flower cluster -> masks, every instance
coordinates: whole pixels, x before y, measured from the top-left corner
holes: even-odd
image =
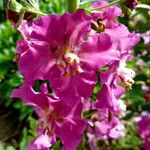
[[[24,39],[17,42],[17,61],[20,73],[24,76],[24,84],[19,88],[14,90],[11,97],[23,99],[23,103],[26,105],[32,105],[39,117],[37,127],[37,131],[38,137],[30,142],[27,149],[32,150],[46,150],[53,146],[58,139],[61,140],[64,150],[75,150],[82,138],[84,132],[88,137],[91,149],[94,149],[95,145],[95,140],[98,138],[104,139],[113,138],[118,138],[124,135],[124,126],[119,120],[125,113],[126,107],[124,103],[120,98],[125,91],[125,89],[130,89],[134,82],[133,77],[135,76],[135,72],[129,68],[126,67],[126,61],[131,60],[131,49],[138,43],[139,38],[134,32],[130,33],[127,28],[115,19],[123,14],[120,8],[112,5],[111,7],[93,11],[88,16],[82,8],[71,14],[67,13],[60,15],[51,14],[40,18],[34,21],[28,22],[24,20],[18,28]],[[100,1],[92,5],[91,8],[102,6],[108,4],[106,1]],[[34,87],[37,80],[43,81],[41,82],[38,92]],[[100,89],[95,93],[95,99],[92,99],[93,91],[97,85]]]
[[[146,112],[143,112],[141,116],[140,117],[135,120],[137,120],[137,124],[139,131],[140,136],[142,137],[144,141],[143,142],[145,150],[149,150],[150,146],[150,114]]]

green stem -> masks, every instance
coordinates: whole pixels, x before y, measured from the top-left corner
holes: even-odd
[[[40,15],[41,16],[47,15],[47,14],[42,12],[38,10],[27,9],[23,9],[23,11],[31,13]]]
[[[79,8],[79,4],[80,0],[66,0],[66,11],[70,13],[72,13],[78,9]]]
[[[16,25],[16,27],[17,29],[20,25],[23,19],[25,12],[23,11],[21,11],[19,17],[19,19]]]
[[[114,5],[120,2],[120,0],[115,0],[117,1],[114,1],[106,5],[95,8],[89,10],[92,11],[97,10],[109,7]]]

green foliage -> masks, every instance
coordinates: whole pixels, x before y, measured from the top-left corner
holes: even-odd
[[[46,12],[47,13],[48,13],[63,14],[65,11],[65,0],[44,0],[40,1],[40,9]]]
[[[131,16],[133,20],[130,20],[129,22],[129,26],[135,30],[136,32],[141,33],[142,33],[150,29],[150,15],[147,9],[138,8],[137,10],[136,8],[136,12],[131,15]],[[132,21],[135,20],[134,22]]]
[[[10,96],[13,89],[18,86],[22,83],[22,78],[20,74],[18,73],[16,64],[13,60],[15,56],[15,52],[16,42],[19,37],[18,33],[11,27],[10,23],[6,22],[2,23],[4,24],[0,24],[0,61],[0,97],[1,101],[3,101],[8,105],[12,104],[11,103]]]
[[[36,138],[36,130],[35,132],[36,124],[36,120],[30,116],[28,118],[29,125],[28,123],[29,126],[25,126],[23,129],[22,135],[22,139],[19,146],[19,150],[25,150],[26,145],[28,144],[31,139],[32,141],[35,136]]]

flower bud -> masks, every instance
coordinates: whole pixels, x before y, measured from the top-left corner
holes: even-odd
[[[134,9],[135,7],[138,3],[138,1],[136,0],[126,0],[125,4],[126,6],[127,7],[131,9]]]
[[[15,0],[8,0],[7,3],[7,5],[8,9],[9,9],[14,12],[20,13],[22,8],[22,5],[20,4]]]
[[[98,33],[100,33],[104,31],[105,29],[105,27],[101,19],[97,19],[97,21],[96,22],[92,22],[91,24],[91,28],[97,32]]]
[[[40,12],[39,10],[38,3],[37,5],[36,1],[33,0],[32,3],[30,0],[29,2],[24,0],[20,1],[20,3],[15,0],[7,0],[6,5],[7,5],[6,12],[8,21],[9,19],[14,25],[18,24],[19,26],[19,23],[23,20],[31,21],[32,20],[37,17],[38,12]],[[34,12],[35,11],[37,11],[37,13]],[[32,11],[33,9],[33,12]]]

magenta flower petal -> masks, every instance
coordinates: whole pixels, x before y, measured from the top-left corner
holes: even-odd
[[[84,13],[84,10],[80,9],[73,14],[69,14],[67,13],[61,16],[57,15],[50,15],[42,17],[38,20],[33,23],[33,26],[34,30],[31,35],[30,38],[32,41],[42,41],[47,43],[51,46],[50,47],[54,48],[54,44],[56,46],[62,44],[60,45],[68,44],[65,42],[71,42],[75,44],[71,46],[73,46],[80,43],[80,42],[85,36],[89,31],[88,25],[90,25],[90,22],[91,18]]]
[[[11,97],[14,98],[20,98],[22,99],[24,104],[29,105],[33,105],[31,106],[36,107],[38,106],[40,108],[46,107],[48,105],[48,101],[44,94],[41,93],[41,94],[37,92],[34,91],[31,85],[32,84],[28,84],[24,83],[22,86],[17,89],[13,90]]]
[[[28,48],[28,44],[26,40],[21,40],[17,41],[17,54],[21,55],[19,56],[23,55],[23,53],[27,51],[29,47]]]
[[[95,140],[96,142],[96,137],[98,141],[98,139],[103,139],[116,138],[116,139],[124,136],[125,135],[124,130],[125,132],[125,129],[123,125],[116,116],[114,112],[109,110],[110,109],[99,109],[98,113],[96,114],[95,115],[96,119],[97,117],[97,121],[94,121],[94,126],[93,126],[90,128],[88,128],[88,133],[89,133],[95,136],[95,139],[94,138],[90,140]],[[96,148],[96,145],[95,146]]]
[[[119,24],[115,27],[111,28],[107,28],[105,31],[105,33],[109,34],[112,39],[112,41],[116,43],[118,45],[118,49],[122,52],[120,53],[124,53],[130,50],[139,42],[140,38],[138,35],[133,32],[134,33],[130,33],[127,27],[122,24]]]
[[[26,81],[36,80],[41,79],[49,79],[52,85],[52,87],[58,96],[60,96],[64,89],[64,98],[66,94],[67,96],[66,90],[70,89],[69,93],[80,95],[84,97],[88,97],[87,93],[82,89],[87,87],[88,94],[91,95],[94,86],[96,81],[96,78],[93,71],[85,71],[90,69],[88,68],[84,70],[86,67],[80,60],[78,55],[78,51],[80,51],[80,48],[90,30],[91,17],[87,16],[84,12],[84,10],[78,10],[72,14],[67,13],[61,16],[59,15],[50,15],[42,17],[35,21],[33,21],[30,27],[33,30],[29,33],[24,31],[22,27],[26,28],[29,25],[24,22],[19,28],[23,30],[22,32],[25,42],[18,45],[18,50],[20,55],[19,60],[19,71],[24,77]],[[82,82],[84,87],[79,86]],[[29,46],[27,48],[26,44]],[[28,41],[26,42],[26,38]]]
[[[118,99],[116,98],[115,94],[116,90],[115,92],[115,87],[110,87],[109,85],[105,84],[104,85],[103,83],[102,88],[99,93],[97,97],[97,102],[95,103],[95,107],[99,109],[104,108],[102,109],[107,109],[107,108],[113,111],[118,111],[119,109]]]
[[[65,122],[61,128],[56,128],[56,132],[57,134],[62,140],[64,150],[75,150],[80,141],[82,137],[82,134],[85,129],[86,125],[85,127],[86,124],[84,120],[81,120],[82,104],[80,103],[76,105],[71,111],[72,116],[74,116],[72,124],[71,122],[69,123]]]
[[[97,79],[96,74],[92,71],[86,71],[85,73],[83,72],[82,74],[78,74],[74,76],[68,77],[62,77],[60,72],[57,68],[53,68],[49,73],[47,78],[50,77],[51,85],[52,88],[58,96],[66,98],[65,97],[73,96],[74,95],[88,98],[88,97],[92,95],[93,89],[97,81]]]
[[[110,131],[109,136],[112,138],[117,139],[122,137],[125,136],[125,129],[124,125],[119,122],[119,121],[118,119],[118,124],[115,125]]]
[[[32,141],[30,143],[27,147],[27,150],[49,150],[49,148],[53,145],[51,145],[49,137],[46,135],[42,135],[44,134],[40,135],[39,137]]]
[[[104,20],[104,19],[109,20],[114,20],[116,17],[121,16],[122,12],[120,8],[116,6],[110,6],[110,7],[98,10],[92,12],[91,15],[92,16],[94,20],[100,18]],[[106,1],[103,0],[99,1],[93,4],[90,8],[97,8],[101,6],[106,6],[104,5],[110,4]]]
[[[145,150],[149,150],[150,146],[150,140],[149,142],[150,136],[150,113],[146,112],[143,112],[141,116],[138,118],[137,123],[138,128],[140,136],[143,138],[143,143]]]
[[[147,138],[149,136],[150,138],[150,129],[149,131],[150,125],[150,114],[146,112],[147,113],[144,112],[139,118],[137,124],[137,125],[139,129],[140,136],[143,138]]]
[[[20,72],[25,78],[26,79],[30,80],[43,79],[43,78],[45,75],[55,63],[55,61],[52,56],[51,51],[49,51],[47,47],[38,46],[34,45],[35,46],[31,47],[22,55],[21,56],[19,60],[19,68]],[[38,48],[38,52],[37,50]]]
[[[29,24],[26,20],[23,20],[19,27],[18,28],[18,29],[21,33],[24,39],[27,40],[28,40],[29,37],[32,31],[33,31],[32,25],[31,21]]]
[[[39,150],[41,150],[42,145],[45,148],[50,147],[53,142],[50,140],[56,137],[61,139],[63,146],[65,150],[74,149],[77,147],[82,137],[83,131],[84,131],[86,126],[86,122],[82,118],[81,116],[83,105],[80,101],[80,99],[76,97],[70,97],[68,99],[70,98],[70,100],[64,100],[57,97],[50,96],[47,92],[43,84],[41,87],[41,92],[35,92],[32,87],[29,83],[27,83],[20,87],[20,88],[13,91],[12,97],[22,98],[24,102],[24,104],[33,106],[39,117],[38,125],[38,129],[40,132],[39,136],[34,141],[30,142],[32,143],[28,146],[31,147],[37,146]]]
[[[117,57],[118,55],[118,51],[113,49],[112,48],[112,42],[110,36],[104,33],[101,33],[101,34],[93,36],[86,41],[83,45],[80,52],[79,51],[79,56],[82,62],[86,64],[92,68],[98,69],[103,66],[107,64],[113,60],[118,59]]]

